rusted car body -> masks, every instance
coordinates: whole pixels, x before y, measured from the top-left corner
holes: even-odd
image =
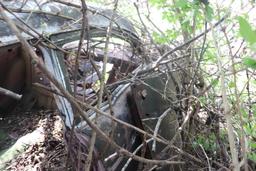
[[[102,40],[106,35],[106,30],[110,23],[110,19],[114,14],[114,25],[112,33],[112,37],[122,41],[122,43],[110,42],[111,45],[107,54],[109,58],[108,62],[111,66],[109,70],[107,84],[112,84],[133,71],[140,64],[140,41],[131,22],[115,13],[110,10],[103,10],[96,8],[90,7],[88,13],[89,31],[85,37],[90,37],[90,45],[93,50],[89,52],[83,51],[82,56],[79,62],[79,75],[77,79],[78,93],[77,97],[84,101],[93,100],[96,91],[93,85],[97,82],[98,77],[90,61],[85,55],[90,53],[95,63],[99,66],[99,71],[104,54],[104,51],[101,45],[106,43]],[[113,116],[135,126],[148,131],[152,133],[156,124],[156,120],[143,121],[144,119],[159,117],[169,106],[170,97],[163,97],[154,90],[166,90],[166,87],[174,87],[171,80],[166,86],[167,75],[160,75],[144,80],[152,87],[150,88],[142,84],[122,84],[111,87],[112,93],[111,105],[113,106]],[[69,52],[76,51],[80,37],[81,25],[74,21],[81,19],[80,9],[75,8],[56,3],[45,3],[40,6],[41,13],[37,12],[32,12],[39,8],[33,1],[29,1],[25,4],[10,1],[4,4],[13,10],[15,15],[24,21],[33,29],[38,33],[42,33],[57,46]],[[26,102],[26,92],[32,91],[27,89],[26,80],[27,75],[26,70],[26,65],[22,57],[23,53],[19,42],[9,29],[4,21],[0,21],[0,86],[19,94],[23,94]],[[47,68],[68,91],[72,92],[73,88],[73,79],[74,59],[71,54],[67,54],[55,48],[44,46],[42,43],[38,44],[38,40],[48,43],[45,39],[41,39],[34,31],[35,38],[24,32],[24,35],[44,62]],[[101,115],[97,121],[100,128],[107,134],[112,137],[117,144],[132,152],[144,141],[144,137],[132,129],[120,124],[113,124],[112,120]],[[47,107],[57,107],[62,115],[67,129],[71,129],[72,124],[74,124],[74,112],[70,103],[63,97],[56,94],[52,96],[45,91],[34,88],[28,100],[33,101],[37,98],[37,105]],[[116,154],[109,144],[97,138],[96,147],[96,151],[101,152],[100,157],[101,164],[94,166],[94,170],[103,170],[102,166],[107,170],[121,170],[127,161],[127,158],[118,155],[108,160],[109,156]],[[175,114],[169,116],[160,128],[159,132],[162,137],[170,140],[177,125]],[[150,151],[152,142],[149,142],[144,148],[145,153],[141,154],[147,158],[164,159],[168,157],[160,155],[164,147],[158,143],[156,152]],[[7,111],[13,108],[19,102],[4,95],[0,95],[0,108],[1,112]],[[33,68],[32,73],[32,82],[51,87],[51,84],[37,68]],[[76,129],[83,133],[89,143],[92,130],[84,121],[77,123]],[[139,166],[139,162],[133,161],[128,166],[127,170],[136,170]],[[110,105],[106,100],[101,106],[101,111],[110,112]],[[18,25],[28,27],[12,15],[10,16]],[[89,117],[93,120],[96,114],[94,111],[87,111]],[[69,19],[58,16],[63,15],[70,17]],[[58,14],[50,16],[50,12]],[[86,49],[86,40],[84,44],[84,49]],[[175,121],[175,124],[168,124]],[[88,148],[89,144],[84,144]]]

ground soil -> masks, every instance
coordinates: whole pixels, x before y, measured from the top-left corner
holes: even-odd
[[[35,141],[32,145],[27,147],[24,152],[20,154],[7,163],[7,167],[3,170],[17,170],[15,171],[23,170],[53,170],[55,171],[64,169],[67,158],[67,152],[64,141],[63,136],[63,124],[61,119],[57,112],[51,111],[47,111],[39,110],[41,111],[25,112],[18,112],[6,115],[4,117],[0,117],[0,153],[7,149],[23,136],[29,135],[31,133],[36,130],[40,130],[37,136],[42,137],[43,141]]]

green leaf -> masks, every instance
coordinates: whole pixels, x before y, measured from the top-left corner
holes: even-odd
[[[256,43],[256,32],[252,30],[251,26],[244,18],[240,16],[239,18],[238,16],[239,26],[240,26],[239,31],[241,35],[245,40],[251,44]]]
[[[149,1],[152,5],[161,6],[161,5],[166,3],[166,0],[149,0]]]
[[[256,149],[256,143],[252,142],[251,142],[248,144],[252,147],[250,148]]]
[[[154,32],[153,32],[152,36],[153,34],[153,38],[156,43],[163,44],[167,42],[168,42],[168,38],[159,34],[160,33]]]
[[[251,50],[256,52],[256,43],[252,43],[250,46],[250,48]]]
[[[207,21],[211,21],[213,17],[214,11],[208,4],[206,7],[206,17]]]
[[[252,153],[249,155],[249,157],[252,161],[256,161],[256,154]]]
[[[178,0],[177,2],[176,0],[175,6],[177,7],[181,7],[182,8],[187,7],[188,1],[186,0]]]
[[[229,81],[228,87],[230,88],[234,88],[235,86],[235,84],[232,80],[230,83]]]
[[[243,59],[243,61],[244,65],[245,65],[250,68],[255,69],[256,69],[256,59],[249,57],[247,57]]]
[[[166,30],[166,34],[167,34],[169,40],[171,40],[176,39],[179,33],[178,31],[173,29],[171,30],[167,29],[169,30]]]
[[[214,87],[219,83],[219,79],[215,79],[211,81],[211,85]]]

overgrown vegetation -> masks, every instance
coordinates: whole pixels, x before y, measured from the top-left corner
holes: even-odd
[[[136,69],[125,73],[120,72],[122,65],[118,66],[115,81],[109,84],[108,79],[112,77],[107,71],[108,53],[111,49],[110,43],[113,23],[115,17],[111,18],[106,34],[95,41],[92,47],[87,40],[87,49],[80,44],[87,37],[81,35],[79,45],[70,52],[74,57],[69,73],[74,91],[71,91],[76,98],[72,98],[53,81],[59,92],[72,104],[74,109],[79,112],[79,120],[86,120],[87,124],[93,131],[87,150],[88,156],[84,162],[85,168],[90,171],[94,154],[94,145],[97,141],[97,135],[103,139],[111,138],[108,142],[111,147],[115,148],[113,158],[119,154],[146,164],[137,166],[145,170],[162,169],[167,165],[169,170],[246,170],[256,170],[256,90],[256,32],[255,1],[233,0],[224,1],[192,0],[164,0],[132,1],[119,0],[111,1],[92,0],[92,2],[104,8],[109,8],[129,18],[133,23],[140,39],[140,49],[132,49],[140,60]],[[157,120],[153,130],[145,126],[143,120],[143,127],[127,125],[116,119],[110,102],[114,87],[128,82],[132,85],[141,84],[160,94],[161,98],[169,102],[163,113],[145,119]],[[143,138],[142,147],[151,149],[154,156],[156,141],[164,144],[164,148],[150,160],[145,159],[147,155],[142,149],[141,157],[136,156],[136,151],[125,151],[121,145],[115,142],[111,131],[105,135],[97,127],[98,118],[102,115],[107,114],[101,107],[103,103],[108,101],[111,124],[115,122],[129,128],[139,127],[139,132]],[[98,46],[103,52],[102,64],[97,67],[92,63],[93,72],[98,74],[98,79],[93,83],[92,88],[95,93],[89,105],[87,100],[78,100],[76,89],[79,84],[85,84],[76,79],[83,76],[79,70],[80,55],[91,61],[92,57],[88,54],[97,48],[93,46]],[[166,118],[167,114],[175,116],[178,123],[171,138],[165,138],[158,132],[159,126]],[[148,79],[167,76],[164,88],[160,90],[151,85]],[[128,44],[121,39],[111,44],[127,49]],[[81,29],[85,32],[89,31],[86,16],[82,16],[79,21],[87,29]],[[95,118],[89,123],[83,113],[96,113]],[[85,13],[87,4],[83,4],[79,9]],[[81,4],[80,1],[67,1],[72,4]],[[129,166],[129,161],[120,169],[124,170]],[[149,95],[142,91],[142,97]],[[65,4],[63,1],[55,0],[53,1]],[[86,89],[88,84],[80,86]],[[70,143],[66,149],[71,150]],[[163,130],[169,133],[174,130]],[[176,151],[170,155],[169,151]],[[162,157],[165,152],[167,157]],[[178,162],[178,166],[172,162]],[[168,85],[172,86],[169,91]],[[111,160],[105,157],[106,161]],[[170,121],[169,125],[174,125]],[[146,135],[145,130],[150,136]]]
[[[232,157],[234,170],[240,170],[242,165],[245,170],[252,169],[253,166],[248,166],[247,160],[255,161],[255,135],[254,131],[255,125],[255,66],[256,62],[255,53],[256,34],[254,22],[255,18],[253,14],[255,11],[255,1],[211,1],[195,0],[191,1],[187,0],[150,0],[145,4],[141,3],[140,9],[144,12],[144,23],[146,23],[150,34],[157,46],[165,45],[170,48],[174,48],[183,42],[185,42],[208,29],[212,29],[208,34],[206,34],[183,49],[183,53],[189,52],[191,61],[187,69],[185,65],[180,67],[186,68],[192,79],[188,79],[189,84],[201,84],[202,86],[198,93],[191,93],[200,103],[201,108],[199,112],[191,118],[192,122],[196,119],[202,120],[204,114],[208,117],[199,132],[190,130],[191,129],[199,129],[197,124],[185,131],[189,141],[184,143],[191,143],[194,148],[202,147],[210,157],[227,165]],[[168,23],[162,27],[154,17],[156,11],[161,14],[162,18],[161,22]],[[223,18],[225,19],[220,25],[213,29],[214,22],[221,20]],[[187,111],[183,111],[185,116],[188,115],[189,107]],[[224,156],[220,151],[229,155]],[[142,8],[151,6],[146,10]],[[231,130],[228,132],[229,126]]]
[[[156,43],[168,43],[178,39],[182,36],[185,40],[194,36],[205,28],[212,28],[213,22],[221,19],[221,17],[225,17],[224,22],[217,28],[211,31],[213,35],[207,34],[203,40],[196,41],[187,48],[191,50],[192,64],[193,69],[189,70],[191,75],[198,73],[205,79],[206,87],[210,86],[203,98],[199,97],[202,107],[209,115],[214,114],[213,119],[215,123],[211,122],[210,125],[218,126],[218,138],[214,135],[211,128],[209,128],[207,135],[202,136],[196,132],[193,142],[203,147],[211,157],[215,156],[217,160],[222,159],[221,155],[216,155],[219,150],[222,143],[227,154],[231,154],[234,170],[240,170],[242,165],[246,171],[250,168],[247,162],[249,160],[255,161],[255,136],[252,130],[255,126],[255,112],[253,111],[255,98],[255,85],[254,81],[255,73],[255,64],[256,60],[254,47],[256,42],[256,37],[255,26],[249,23],[255,20],[252,11],[255,11],[254,2],[244,1],[229,1],[224,6],[224,2],[192,1],[181,0],[173,1],[165,1],[151,0],[150,3],[163,11],[163,19],[174,25],[177,29],[172,28],[171,31],[167,29],[164,36],[158,36],[162,34],[153,32]],[[205,127],[209,126],[206,121]],[[228,140],[225,135],[229,136]],[[231,130],[228,132],[229,126]]]

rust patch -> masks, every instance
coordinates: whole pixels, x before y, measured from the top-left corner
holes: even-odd
[[[24,90],[25,82],[25,64],[21,55],[21,48],[19,44],[16,44],[7,46],[1,48],[0,53],[0,86],[7,89],[19,94]],[[14,100],[9,97],[2,95],[0,95],[0,111],[3,111],[10,110],[17,101]]]

